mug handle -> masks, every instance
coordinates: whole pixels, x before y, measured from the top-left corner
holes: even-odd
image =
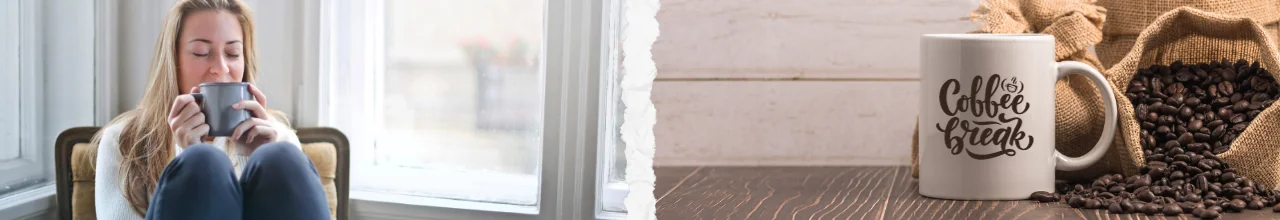
[[[1105,111],[1105,121],[1102,133],[1096,145],[1088,152],[1084,155],[1079,157],[1068,157],[1055,149],[1054,153],[1056,164],[1056,169],[1064,171],[1073,171],[1085,169],[1099,160],[1108,150],[1112,143],[1116,126],[1117,114],[1117,106],[1112,88],[1109,83],[1097,70],[1086,64],[1074,61],[1056,62],[1057,76],[1057,80],[1073,74],[1078,74],[1083,75],[1091,79],[1102,98]]]
[[[199,104],[203,102],[203,95],[199,93],[190,93],[190,94],[194,99],[197,104]]]

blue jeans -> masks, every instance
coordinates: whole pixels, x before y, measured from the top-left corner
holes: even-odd
[[[153,195],[145,219],[282,219],[330,219],[329,206],[316,169],[307,156],[296,146],[289,143],[279,142],[264,145],[255,150],[244,167],[241,178],[237,181],[230,160],[223,151],[206,144],[200,144],[189,147],[169,163],[164,170]]]

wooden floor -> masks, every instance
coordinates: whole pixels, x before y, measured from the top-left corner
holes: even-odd
[[[917,192],[917,184],[907,167],[656,167],[657,180],[654,193],[657,198],[657,217],[664,220],[707,219],[1194,219],[1190,214],[1172,217],[1131,214],[1121,215],[1107,214],[1105,210],[1081,210],[1068,207],[1064,204],[1045,204],[1026,201],[960,201],[923,198]],[[1224,214],[1222,219],[1280,219],[1280,214],[1267,210]]]

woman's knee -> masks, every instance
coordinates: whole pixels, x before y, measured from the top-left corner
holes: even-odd
[[[299,147],[291,143],[285,142],[277,142],[263,145],[254,150],[250,158],[251,163],[267,164],[269,167],[284,166],[301,166],[305,167],[311,165],[308,157],[301,151]]]
[[[204,144],[199,144],[188,147],[184,150],[171,161],[166,167],[164,173],[169,178],[213,178],[230,177],[223,174],[233,174],[233,168],[229,159],[223,151],[210,145]]]
[[[196,165],[203,166],[230,167],[230,162],[228,156],[222,150],[207,144],[197,144],[189,147],[182,151],[174,160],[175,163],[191,164]]]

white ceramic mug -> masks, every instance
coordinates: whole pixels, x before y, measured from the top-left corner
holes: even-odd
[[[926,197],[967,200],[1025,200],[1035,191],[1054,191],[1055,169],[1069,171],[1084,169],[1099,160],[1111,145],[1116,123],[1116,104],[1110,85],[1098,71],[1085,64],[1073,61],[1055,62],[1054,38],[1050,35],[1032,34],[932,34],[921,37],[921,91],[919,121],[919,192]],[[1106,113],[1104,129],[1097,145],[1084,155],[1076,158],[1066,156],[1055,150],[1055,84],[1057,80],[1071,74],[1081,74],[1091,79],[1101,95]]]

